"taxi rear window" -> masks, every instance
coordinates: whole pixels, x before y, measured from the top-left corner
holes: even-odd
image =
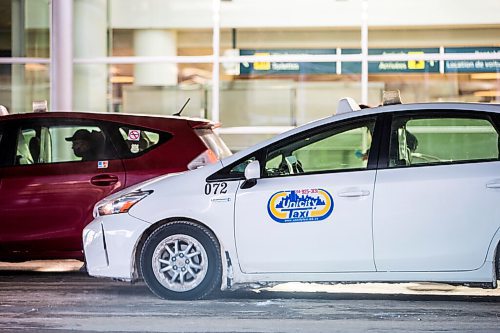
[[[139,155],[142,153],[155,147],[171,138],[172,136],[171,134],[162,132],[158,132],[125,126],[120,126],[119,130],[121,137],[126,144],[127,148],[127,154],[133,156]]]

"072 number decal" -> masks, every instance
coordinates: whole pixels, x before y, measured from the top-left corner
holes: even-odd
[[[225,182],[221,182],[223,183],[207,183],[205,186],[205,195],[216,194],[223,194],[227,193],[227,183]]]

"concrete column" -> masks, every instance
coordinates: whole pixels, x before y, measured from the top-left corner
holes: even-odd
[[[68,111],[72,109],[73,83],[73,51],[72,47],[73,43],[73,2],[65,0],[52,0],[52,17],[51,38],[51,58],[50,77],[51,87],[50,110],[59,111]]]
[[[11,32],[12,39],[12,57],[26,57],[25,46],[25,5],[24,0],[12,0],[12,34]],[[12,77],[11,92],[11,104],[9,106],[11,113],[26,112],[25,100],[26,96],[25,85],[25,69],[24,65],[12,65],[11,68]]]
[[[361,52],[363,57],[362,60],[361,86],[361,103],[367,106],[368,102],[368,55],[368,0],[362,0],[361,17]]]
[[[221,0],[213,0],[212,5],[213,3],[213,53],[214,61],[213,59],[212,80],[212,120],[215,122],[219,122],[220,118],[220,56],[220,8]]]
[[[177,56],[177,35],[175,31],[150,29],[144,30],[134,30],[134,46],[135,56]],[[177,64],[161,64],[155,63],[153,64],[138,64],[134,65],[134,85],[141,86],[160,86],[177,85]]]
[[[107,57],[107,0],[74,0],[74,38],[73,49],[75,58]],[[73,106],[74,110],[103,112],[107,112],[108,69],[106,64],[74,64],[74,81]]]

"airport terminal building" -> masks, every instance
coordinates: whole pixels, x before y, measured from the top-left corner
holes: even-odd
[[[183,115],[211,118],[222,123],[221,134],[232,150],[239,150],[290,128],[334,113],[338,99],[347,95],[364,104],[379,105],[384,90],[400,89],[404,102],[458,101],[500,103],[500,0],[425,0],[415,1],[379,0],[30,0],[0,0],[0,11],[3,19],[0,25],[0,103],[14,113],[29,112],[35,100],[47,100],[49,110],[67,110],[153,114],[173,114],[190,98]]]

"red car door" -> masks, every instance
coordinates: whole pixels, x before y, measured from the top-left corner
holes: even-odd
[[[1,254],[9,260],[43,258],[82,258],[81,234],[83,227],[92,220],[92,210],[95,203],[107,195],[121,188],[125,183],[125,174],[122,162],[117,156],[112,144],[107,137],[105,124],[93,122],[66,123],[52,120],[50,124],[43,123],[21,124],[15,131],[11,131],[14,138],[8,141],[16,146],[11,165],[0,168]],[[97,144],[100,152],[84,161],[75,148],[77,142],[73,138],[75,131],[86,131],[101,139]]]

